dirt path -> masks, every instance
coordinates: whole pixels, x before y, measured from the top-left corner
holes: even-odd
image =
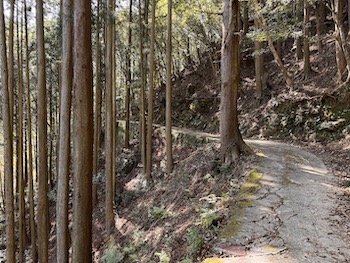
[[[322,161],[312,154],[286,144],[268,141],[251,140],[247,142],[260,154],[260,165],[258,169],[263,175],[260,181],[262,187],[253,198],[254,202],[252,206],[245,209],[243,218],[241,220],[239,233],[233,237],[223,240],[217,245],[217,249],[232,254],[231,258],[221,259],[206,259],[205,263],[215,262],[232,263],[238,262],[243,263],[255,263],[273,262],[277,263],[300,262],[328,263],[335,262],[350,262],[350,252],[345,234],[335,224],[336,216],[332,210],[335,206],[338,190],[335,177],[329,173]]]

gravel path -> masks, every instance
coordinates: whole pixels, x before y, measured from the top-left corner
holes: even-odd
[[[239,233],[233,237],[221,241],[217,246],[217,250],[222,251],[226,254],[231,254],[231,258],[219,259],[206,259],[205,263],[215,262],[230,263],[261,263],[270,262],[274,263],[305,262],[321,263],[344,262],[350,262],[350,252],[348,245],[347,238],[342,230],[337,227],[337,215],[333,212],[339,191],[335,177],[329,172],[322,161],[312,154],[295,147],[282,143],[267,141],[248,140],[248,144],[256,150],[260,156],[260,163],[258,170],[263,175],[260,181],[261,189],[253,196],[254,204],[244,210],[244,215],[241,220]]]

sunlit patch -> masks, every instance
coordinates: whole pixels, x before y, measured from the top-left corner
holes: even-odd
[[[259,152],[255,154],[258,156],[267,158],[269,157],[262,152]]]

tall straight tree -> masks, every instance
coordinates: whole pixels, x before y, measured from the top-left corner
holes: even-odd
[[[145,100],[145,96],[146,68],[145,64],[144,45],[144,31],[142,11],[142,6],[141,4],[142,0],[139,0],[138,9],[139,7],[139,34],[140,32],[139,38],[140,44],[139,42],[140,52],[140,63],[141,81],[140,94],[141,92],[140,99],[140,146],[143,170],[144,175],[146,172],[146,133],[145,104],[146,104]]]
[[[101,1],[99,0],[97,1],[96,32],[96,52],[95,59],[96,59],[95,63],[96,71],[95,69],[96,75],[95,91],[94,112],[94,152],[93,171],[93,175],[97,177],[98,169],[98,161],[100,145],[101,120],[101,106],[102,100],[101,79],[100,66],[101,62],[100,61],[101,57],[100,32],[100,7]],[[97,191],[95,183],[93,186],[93,198],[94,206],[97,199]]]
[[[24,8],[25,44],[25,50],[26,72],[26,78],[27,100],[27,123],[28,157],[28,176],[29,186],[28,184],[29,190],[29,203],[30,225],[31,243],[32,247],[31,251],[31,255],[33,262],[37,261],[36,233],[35,214],[34,196],[33,173],[33,157],[32,150],[33,152],[32,141],[32,135],[31,104],[31,99],[30,76],[29,60],[28,37],[28,30],[27,5],[26,0],[24,0]]]
[[[43,10],[43,0],[36,0],[36,21],[37,43],[37,69],[38,91],[38,149],[39,153],[38,162],[38,211],[40,211],[37,216],[38,222],[38,248],[39,262],[44,263],[48,262],[48,236],[49,222],[48,199],[47,192],[48,194],[48,178],[47,155],[47,108],[46,85],[46,64],[45,60],[44,37]]]
[[[18,105],[17,122],[18,131],[17,138],[18,145],[17,150],[17,158],[18,162],[17,169],[18,176],[19,196],[19,244],[19,261],[20,263],[24,262],[24,249],[26,236],[25,229],[25,204],[24,181],[23,174],[24,176],[23,165],[23,85],[22,62],[22,48],[20,44],[21,43],[19,35],[20,35],[19,28],[19,6],[17,6],[17,54],[17,62],[18,66],[17,75],[17,82],[18,86],[17,88],[18,96],[17,100]]]
[[[335,40],[336,52],[336,59],[338,71],[339,80],[341,81],[346,72],[347,68],[347,64],[346,53],[349,53],[347,49],[348,45],[346,40],[346,36],[344,30],[343,4],[343,0],[333,0],[329,2],[331,2],[333,18],[335,26],[335,34],[336,42]],[[348,80],[350,76],[350,70],[348,70]]]
[[[8,62],[8,72],[9,76],[8,84],[10,103],[10,117],[13,123],[14,113],[14,80],[15,82],[14,73],[14,16],[15,0],[10,0],[10,9],[9,30],[9,38],[8,43],[9,41]]]
[[[222,52],[221,63],[221,74],[222,82],[221,86],[220,127],[221,157],[222,161],[229,164],[236,160],[241,152],[251,152],[251,150],[244,142],[238,127],[238,120],[237,103],[238,91],[240,83],[240,69],[239,22],[239,0],[223,0],[224,9],[223,16]]]
[[[304,62],[304,76],[306,80],[310,78],[312,70],[311,71],[310,56],[310,8],[309,0],[304,0],[304,47],[304,58],[303,56]]]
[[[258,39],[256,40],[255,41],[255,54],[254,59],[255,57],[255,70],[256,88],[257,96],[260,100],[261,99],[263,91],[263,83],[264,65],[264,61],[263,46],[263,42],[262,42]],[[254,19],[254,24],[256,28],[257,29],[261,28],[259,19]]]
[[[129,13],[128,34],[128,45],[127,49],[126,68],[126,92],[125,103],[126,115],[125,136],[125,146],[127,149],[130,145],[130,102],[131,82],[131,55],[132,35],[132,0],[129,0]]]
[[[146,148],[147,146],[146,157],[146,179],[151,181],[152,163],[152,147],[153,125],[153,107],[154,85],[154,79],[155,57],[155,17],[156,1],[152,0],[152,6],[151,15],[152,19],[151,30],[150,59],[149,78],[148,104],[148,118],[147,137],[147,141]]]
[[[87,263],[92,262],[92,183],[93,161],[93,121],[93,86],[92,63],[91,24],[91,0],[76,0],[74,3],[74,49],[73,98],[73,127],[74,131],[73,135],[74,143],[74,182],[73,205],[73,226],[72,263]]]
[[[116,98],[113,98],[113,72],[114,66],[113,53],[113,26],[114,22],[113,11],[113,0],[108,0],[107,12],[106,31],[106,145],[106,188],[105,209],[106,229],[108,233],[110,232],[112,227],[114,223],[113,200],[113,176],[115,176],[113,173],[113,166],[115,166],[115,161],[113,157],[114,156],[113,151],[115,151],[114,147],[113,138],[113,124],[115,127],[115,123],[113,123],[113,100]]]
[[[167,167],[167,173],[169,176],[173,169],[172,138],[172,81],[172,43],[172,0],[168,0],[168,10],[167,29],[168,27],[167,34],[167,67],[166,98],[166,145]]]
[[[296,23],[302,23],[302,16],[303,4],[303,0],[296,0],[295,10],[296,14],[295,16],[296,18]],[[303,55],[302,48],[302,38],[299,34],[299,36],[297,36],[295,46],[296,44],[296,58],[297,60],[302,59]]]
[[[16,263],[15,254],[15,229],[14,206],[13,181],[13,156],[12,133],[12,125],[10,99],[8,85],[9,87],[9,79],[7,63],[6,37],[5,30],[4,13],[3,0],[0,0],[0,57],[1,61],[0,65],[1,67],[2,101],[3,126],[4,148],[4,173],[5,195],[5,199],[6,209],[5,213],[6,223],[6,258],[8,263]]]
[[[71,104],[72,91],[73,73],[73,1],[67,0],[62,0],[62,52],[61,82],[60,107],[60,124],[59,151],[57,201],[57,263],[66,263],[69,259],[69,253],[68,212],[69,190],[70,158],[70,134]]]

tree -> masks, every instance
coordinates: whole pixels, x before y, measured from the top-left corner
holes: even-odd
[[[8,84],[10,103],[10,117],[13,123],[14,115],[14,64],[14,16],[15,0],[10,0],[10,9],[9,30],[9,38],[8,43],[9,41],[8,62],[8,78],[9,76]]]
[[[126,115],[125,134],[125,147],[127,148],[131,145],[129,144],[130,138],[130,94],[131,86],[131,55],[132,35],[132,0],[130,0],[129,9],[129,13],[128,34],[128,44],[127,48],[126,69],[126,92],[125,103]]]
[[[96,29],[96,59],[95,63],[96,71],[95,69],[96,75],[95,91],[94,120],[94,152],[93,171],[93,175],[97,177],[98,169],[98,163],[100,144],[101,122],[101,105],[102,101],[101,78],[100,67],[101,61],[100,63],[101,57],[100,32],[100,0],[97,0],[97,16]],[[93,186],[93,198],[94,206],[97,199],[97,191],[95,183]]]
[[[57,263],[63,263],[68,262],[69,258],[68,248],[69,249],[68,211],[69,191],[70,159],[70,136],[71,102],[73,75],[73,6],[73,2],[69,0],[63,0],[62,3],[63,8],[62,13],[62,56],[61,79],[60,116],[59,147],[58,179],[57,196]]]
[[[318,1],[317,6],[316,15],[317,21],[316,19],[317,41],[319,55],[323,53],[323,45],[322,36],[325,32],[325,20],[326,14],[325,3],[324,5],[323,1]],[[347,6],[350,7],[350,5]]]
[[[93,99],[92,56],[91,33],[91,1],[81,0],[76,0],[74,3],[74,48],[73,55],[74,59],[73,88],[73,127],[74,131],[73,135],[74,143],[74,182],[73,205],[73,234],[72,247],[73,251],[72,258],[72,262],[77,263],[85,263],[92,262],[92,200],[92,181],[93,159]]]
[[[22,263],[24,262],[24,250],[26,241],[25,222],[25,204],[24,181],[23,174],[24,176],[23,165],[23,85],[22,62],[22,48],[19,44],[23,41],[20,41],[19,33],[19,7],[17,7],[17,54],[18,72],[17,76],[18,92],[18,110],[17,123],[18,131],[17,138],[18,136],[17,161],[18,159],[17,166],[18,179],[19,193],[19,234],[19,262]]]
[[[256,39],[255,42],[255,75],[257,98],[261,99],[263,91],[263,80],[264,64],[263,47],[263,43],[260,39]],[[256,29],[260,29],[260,24],[258,18],[254,20],[255,27]]]
[[[336,59],[337,63],[339,80],[341,80],[346,72],[348,66],[349,69],[350,63],[350,52],[349,45],[347,42],[347,32],[345,32],[343,14],[343,0],[332,0],[331,3],[332,12],[333,20],[335,25],[336,47]],[[348,69],[348,76],[346,82],[350,81],[350,70]]]
[[[264,17],[263,14],[258,15],[258,17],[259,23],[264,31],[266,35],[267,42],[271,52],[277,64],[282,72],[283,75],[287,85],[290,87],[293,86],[293,81],[291,77],[288,72],[287,68],[284,66],[283,62],[275,48],[273,42],[273,40],[269,32],[268,27],[268,26]]]
[[[109,0],[107,8],[106,35],[106,144],[106,189],[105,208],[106,230],[109,234],[114,223],[113,200],[113,176],[116,176],[113,173],[113,166],[115,166],[115,161],[113,151],[115,151],[114,146],[113,131],[115,124],[113,114],[113,100],[115,99],[113,96],[113,72],[114,68],[113,51],[113,26],[114,22],[113,11],[113,0]]]
[[[33,149],[32,144],[32,136],[31,105],[31,99],[30,76],[29,61],[28,38],[28,29],[27,8],[27,4],[25,0],[24,3],[25,41],[25,49],[26,71],[26,77],[27,99],[27,131],[28,149],[27,147],[28,153],[28,170],[29,192],[29,204],[30,222],[31,244],[32,245],[31,254],[33,262],[37,261],[36,233],[35,214],[34,196],[33,173],[33,157],[32,153]]]
[[[0,0],[0,51],[1,67],[2,99],[3,128],[4,144],[4,178],[6,206],[5,216],[6,220],[6,258],[8,263],[16,263],[15,254],[15,229],[14,206],[13,183],[13,165],[12,130],[11,107],[9,91],[9,77],[7,63],[8,63],[7,58],[6,41],[5,30],[4,13],[3,0]]]
[[[146,155],[146,179],[151,181],[152,163],[152,147],[153,125],[153,105],[154,83],[154,79],[155,57],[155,17],[156,1],[152,0],[152,6],[151,15],[152,21],[151,30],[151,34],[150,57],[149,80],[148,104],[148,120],[147,135],[147,139],[146,148],[147,146]]]
[[[37,43],[38,48],[37,55],[37,69],[38,91],[38,156],[38,182],[38,211],[40,211],[37,216],[38,222],[38,248],[39,262],[43,263],[48,262],[48,236],[49,222],[48,199],[47,195],[48,191],[47,143],[47,109],[46,86],[46,64],[45,60],[44,37],[43,10],[43,0],[36,0],[36,21]]]
[[[141,13],[142,8],[141,1],[143,0],[139,0],[139,31],[140,33],[139,38],[140,44],[139,42],[140,50],[140,65],[141,81],[140,94],[141,92],[140,99],[140,142],[141,146],[140,146],[142,162],[143,166],[143,172],[145,175],[146,171],[146,133],[145,104],[146,104],[145,99],[146,67],[145,63],[144,46],[144,32],[145,30],[143,26],[142,11]]]
[[[221,74],[222,82],[221,86],[220,127],[221,158],[224,163],[231,163],[236,160],[241,152],[251,152],[251,149],[247,146],[243,140],[238,127],[237,99],[240,80],[240,58],[239,35],[239,0],[223,0],[224,7],[223,18],[222,48],[221,67]]]
[[[167,29],[168,27],[167,34],[168,32],[167,39],[167,67],[166,98],[166,145],[167,167],[167,173],[169,176],[172,171],[173,167],[172,143],[172,119],[171,121],[172,115],[172,58],[172,4],[172,0],[168,0],[168,12]]]
[[[310,56],[310,46],[309,42],[310,34],[310,4],[307,2],[310,0],[304,0],[304,76],[306,80],[310,78],[312,70],[311,71]]]
[[[302,23],[302,12],[303,0],[296,0],[296,6],[295,11],[296,15],[296,23]],[[296,56],[297,60],[301,59],[303,57],[302,46],[302,39],[301,35],[298,35],[296,38]]]

